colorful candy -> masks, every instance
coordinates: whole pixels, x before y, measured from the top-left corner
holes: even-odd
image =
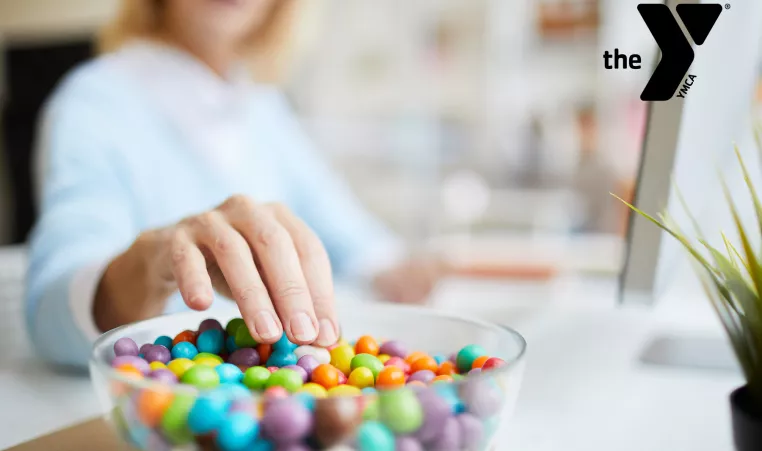
[[[419,351],[409,353],[403,343],[394,340],[380,341],[367,334],[352,342],[342,339],[330,348],[295,344],[284,334],[273,345],[256,343],[242,319],[236,318],[223,327],[215,318],[203,321],[196,330],[185,330],[173,337],[163,335],[139,347],[134,340],[124,336],[114,343],[112,367],[125,377],[133,379],[149,378],[155,384],[134,389],[134,395],[125,391],[131,385],[124,382],[113,390],[127,400],[120,412],[128,422],[131,439],[138,447],[164,449],[173,446],[182,447],[196,441],[203,447],[222,451],[263,450],[308,451],[314,449],[355,449],[371,451],[405,451],[479,449],[494,432],[492,426],[504,403],[506,380],[491,378],[470,378],[466,376],[493,370],[506,365],[505,361],[491,356],[479,345],[466,345],[447,360],[443,354],[429,354]]]

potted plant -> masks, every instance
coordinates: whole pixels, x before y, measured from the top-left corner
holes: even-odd
[[[737,148],[736,152],[756,214],[756,227],[747,228],[742,224],[736,207],[724,183],[724,193],[739,236],[740,246],[734,246],[723,233],[724,250],[717,249],[708,243],[694,218],[688,215],[695,231],[695,242],[682,230],[668,214],[661,214],[657,219],[615,196],[636,212],[651,221],[681,243],[691,256],[697,273],[708,296],[729,338],[746,380],[746,385],[734,391],[730,398],[735,446],[738,451],[762,451],[762,297],[762,253],[752,245],[752,234],[761,239],[755,242],[762,242],[762,205]],[[677,196],[684,209],[688,209],[678,191]]]

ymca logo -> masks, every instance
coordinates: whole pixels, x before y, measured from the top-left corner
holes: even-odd
[[[638,10],[662,52],[661,60],[641,95],[642,101],[665,101],[671,99],[680,86],[695,58],[694,50],[687,36],[684,35],[676,18],[666,4],[639,4]],[[702,46],[723,10],[722,4],[681,4],[676,7],[677,14],[696,45]],[[640,69],[640,56],[635,54],[628,56],[620,53],[616,48],[613,55],[607,50],[604,54],[604,68],[609,69],[619,69],[620,63],[626,68]],[[689,75],[677,96],[684,98],[695,81],[696,75]],[[613,57],[614,65],[610,65]],[[726,10],[731,5],[725,5]]]

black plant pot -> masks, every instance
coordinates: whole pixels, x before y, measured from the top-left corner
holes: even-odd
[[[737,451],[757,451],[762,450],[762,406],[754,404],[753,400],[747,387],[743,386],[732,393],[730,397],[732,417],[732,422],[735,446]]]

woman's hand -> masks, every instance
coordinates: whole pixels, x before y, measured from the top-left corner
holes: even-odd
[[[168,295],[178,288],[187,306],[196,310],[205,310],[212,304],[214,289],[235,301],[254,339],[262,343],[273,343],[285,332],[291,341],[300,344],[332,345],[339,338],[334,308],[334,297],[330,263],[324,247],[314,232],[284,206],[277,204],[257,204],[245,196],[233,196],[215,209],[186,219],[170,227],[146,232],[139,237],[130,249],[113,261],[106,270],[97,293],[94,314],[98,326],[105,330],[129,322],[161,314]]]
[[[447,266],[442,260],[435,258],[415,258],[408,260],[397,266],[379,274],[373,280],[376,291],[385,299],[393,302],[419,304],[423,303],[431,292],[438,281],[447,272]]]

